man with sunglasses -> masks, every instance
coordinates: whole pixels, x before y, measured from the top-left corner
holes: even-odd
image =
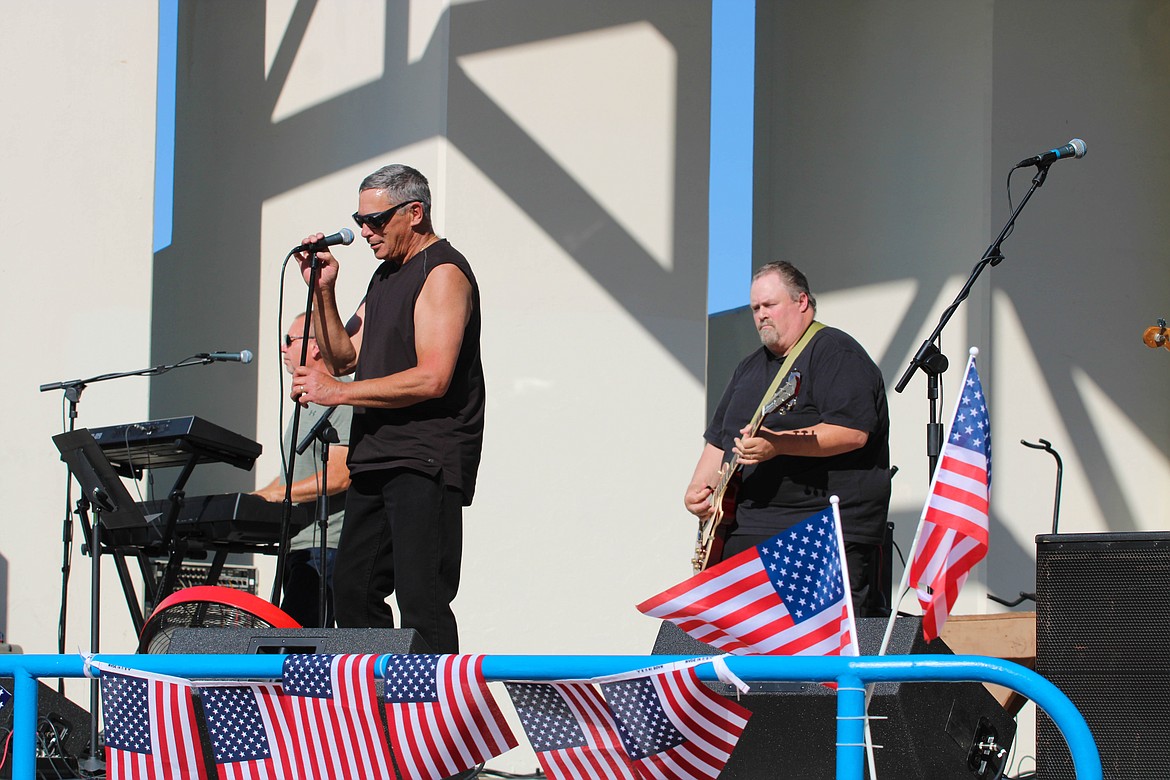
[[[329,423],[338,433],[338,442],[330,445],[327,473],[328,485],[321,485],[320,456],[321,444],[316,441],[294,464],[291,499],[294,504],[305,504],[314,522],[292,537],[286,558],[280,608],[304,627],[320,627],[320,575],[324,570],[326,581],[326,612],[324,626],[329,627],[334,624],[333,583],[338,540],[343,526],[345,494],[350,482],[347,461],[352,412],[351,407],[343,406],[334,410],[311,403],[305,408],[300,421],[300,436],[310,431],[324,415],[329,414]],[[302,312],[289,325],[281,345],[282,361],[288,373],[293,374],[300,362],[305,317]],[[316,503],[323,491],[328,498],[327,549],[324,567],[320,557],[320,542]],[[269,502],[282,503],[286,492],[285,480],[278,477],[254,493]],[[305,367],[316,370],[326,370],[316,341],[311,331],[305,350]],[[285,458],[298,442],[292,441],[291,415],[285,427],[282,454]]]
[[[329,251],[317,252],[319,272],[314,293],[313,329],[328,372],[299,366],[294,374],[292,396],[299,403],[354,407],[349,460],[351,484],[347,493],[345,530],[339,542],[335,595],[339,627],[392,627],[395,615],[385,600],[394,592],[404,627],[416,629],[434,653],[458,652],[457,624],[450,606],[458,590],[462,541],[462,508],[472,502],[482,446],[485,392],[480,350],[480,295],[468,260],[432,229],[430,187],[421,173],[404,165],[389,165],[367,176],[359,186],[358,210],[353,216],[378,264],[370,280],[366,296],[349,322],[343,322],[334,292],[340,264]],[[306,283],[311,279],[312,254],[299,254]],[[355,372],[354,382],[342,383],[334,378]],[[321,241],[322,233],[306,237],[305,245]]]

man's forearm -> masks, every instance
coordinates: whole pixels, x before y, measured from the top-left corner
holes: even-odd
[[[859,430],[826,423],[820,423],[813,426],[796,430],[776,432],[762,428],[760,435],[766,438],[775,447],[777,454],[804,457],[829,457],[853,451],[864,446],[868,439],[868,433]]]
[[[313,323],[315,338],[323,360],[334,376],[341,376],[352,372],[356,365],[357,353],[352,340],[340,315],[333,288],[322,288],[317,291],[315,298],[316,305],[313,314]]]
[[[404,408],[445,395],[451,379],[450,375],[417,366],[385,377],[343,383],[342,396],[345,404],[357,407],[376,408]]]

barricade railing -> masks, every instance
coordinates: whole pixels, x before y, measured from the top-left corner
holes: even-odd
[[[1077,780],[1102,780],[1102,765],[1097,746],[1082,715],[1062,691],[1035,672],[1008,661],[979,656],[949,655],[840,657],[736,656],[726,658],[729,669],[744,681],[836,682],[837,687],[836,780],[863,780],[865,758],[864,741],[865,685],[873,683],[898,682],[982,682],[1003,686],[1026,696],[1048,715],[1061,732],[1069,748]],[[79,656],[43,655],[0,655],[0,676],[14,678],[13,702],[12,779],[35,780],[35,762],[38,678],[74,678],[86,676],[85,660]],[[553,656],[485,655],[482,672],[489,681],[543,681],[588,679],[685,659],[691,656]],[[285,655],[102,655],[95,659],[116,666],[192,679],[256,680],[280,678]],[[696,668],[700,679],[712,681],[717,678],[710,663]],[[384,674],[386,658],[379,660],[378,675]]]

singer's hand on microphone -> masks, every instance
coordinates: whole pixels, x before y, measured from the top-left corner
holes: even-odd
[[[336,406],[345,402],[342,396],[344,389],[344,384],[326,373],[303,366],[297,366],[293,374],[290,398],[304,406],[310,402],[324,406]]]
[[[314,252],[296,252],[299,261],[302,274],[307,285],[310,281],[312,272],[311,268],[314,253],[318,259],[318,286],[332,288],[335,283],[339,267],[339,263],[328,249],[324,249]],[[319,232],[306,237],[300,244],[304,246],[319,243],[325,238],[325,234]]]

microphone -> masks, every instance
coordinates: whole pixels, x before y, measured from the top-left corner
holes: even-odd
[[[337,245],[348,245],[352,243],[354,239],[354,233],[349,228],[343,228],[338,232],[325,237],[319,241],[307,244],[303,244],[293,249],[292,252],[310,252],[321,251],[329,247]]]
[[[1031,165],[1046,166],[1060,159],[1069,157],[1082,158],[1087,154],[1087,145],[1082,139],[1074,138],[1065,145],[1048,151],[1042,154],[1021,161],[1014,167],[1018,168]]]
[[[245,349],[238,352],[219,352],[207,353],[205,356],[214,362],[238,362],[247,364],[253,361],[253,353],[249,350]]]

